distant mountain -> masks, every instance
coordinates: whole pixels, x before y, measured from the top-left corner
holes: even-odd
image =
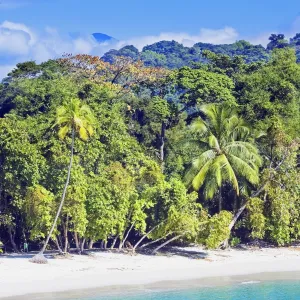
[[[113,37],[103,33],[92,33],[91,35],[96,41],[96,42],[100,43],[109,42],[117,42],[118,40]],[[69,34],[72,39],[77,39],[81,37],[86,37],[88,36],[79,32],[71,32]]]
[[[266,48],[261,45],[253,45],[247,41],[241,40],[231,44],[221,44],[217,45],[208,43],[197,43],[191,47],[186,47],[175,41],[161,41],[144,47],[140,53],[133,45],[126,46],[118,50],[111,50],[104,54],[102,58],[104,61],[113,62],[115,56],[123,56],[130,57],[135,60],[140,59],[144,62],[146,66],[163,67],[173,69],[191,65],[194,63],[205,62],[206,58],[202,54],[203,51],[208,50],[218,54],[222,54],[231,56],[242,55],[247,63],[259,61],[265,61],[269,59],[271,52],[274,48],[292,47],[296,49],[296,54],[300,63],[300,34],[297,34],[288,42],[282,34],[274,34],[269,37],[270,42]]]
[[[92,35],[98,43],[110,42],[114,42],[118,40],[116,39],[115,38],[105,34],[101,33],[93,33]]]

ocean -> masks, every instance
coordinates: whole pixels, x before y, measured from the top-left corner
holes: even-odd
[[[244,282],[237,285],[229,286],[202,288],[195,288],[187,290],[165,291],[147,291],[137,294],[133,294],[109,296],[97,296],[90,298],[79,298],[75,300],[296,300],[300,299],[300,281],[285,281],[263,282],[251,281],[249,282]]]
[[[169,281],[143,285],[133,286],[113,286],[101,288],[82,290],[76,290],[60,293],[52,293],[29,295],[7,298],[2,299],[13,300],[109,300],[300,300],[300,272],[278,272],[276,273],[264,273],[241,276],[206,278],[196,280],[182,281]]]

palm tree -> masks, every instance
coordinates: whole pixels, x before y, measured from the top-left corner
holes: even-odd
[[[69,164],[67,177],[64,188],[61,201],[54,220],[45,242],[40,252],[35,256],[31,260],[31,262],[42,263],[48,263],[44,256],[44,252],[56,225],[59,216],[62,209],[70,179],[73,157],[75,137],[76,133],[78,133],[80,140],[87,141],[89,137],[93,135],[93,128],[94,118],[92,113],[90,109],[87,105],[82,105],[80,100],[76,98],[66,102],[62,106],[58,107],[55,126],[60,127],[58,134],[59,138],[63,140],[68,135],[66,134],[71,133],[71,147],[70,160]]]
[[[236,192],[238,196],[240,192],[239,179],[253,185],[257,184],[259,180],[258,170],[261,163],[261,159],[258,153],[256,146],[251,142],[249,129],[241,118],[238,117],[234,108],[223,104],[219,105],[213,104],[209,104],[200,108],[200,111],[203,116],[192,123],[191,128],[197,138],[197,141],[203,145],[205,150],[193,161],[190,169],[187,173],[185,178],[187,185],[191,186],[197,191],[202,187],[205,199],[212,199],[218,192],[219,196],[219,212],[222,208],[221,188],[223,183],[229,183]]]

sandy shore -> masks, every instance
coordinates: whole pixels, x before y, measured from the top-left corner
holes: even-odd
[[[294,272],[291,278],[300,280],[300,248],[294,248],[239,250],[213,251],[204,251],[199,248],[177,248],[168,255],[149,256],[145,255],[129,255],[105,252],[95,252],[88,256],[84,255],[80,256],[76,255],[61,259],[50,259],[48,265],[39,265],[30,263],[27,256],[17,255],[0,256],[0,298],[37,293],[59,292],[110,287],[114,286],[145,285],[168,281],[186,281],[195,282],[200,279],[214,277],[221,282],[232,276],[247,275],[249,280],[263,280],[265,275],[256,273],[273,273],[273,277],[284,272]],[[281,279],[280,275],[277,279]]]

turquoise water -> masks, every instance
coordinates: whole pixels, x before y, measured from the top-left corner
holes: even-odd
[[[300,281],[278,281],[274,282],[267,282],[243,284],[238,284],[238,285],[213,288],[203,288],[190,290],[170,291],[167,292],[151,291],[144,292],[137,295],[107,296],[79,299],[77,300],[226,300],[296,300],[300,299]]]

